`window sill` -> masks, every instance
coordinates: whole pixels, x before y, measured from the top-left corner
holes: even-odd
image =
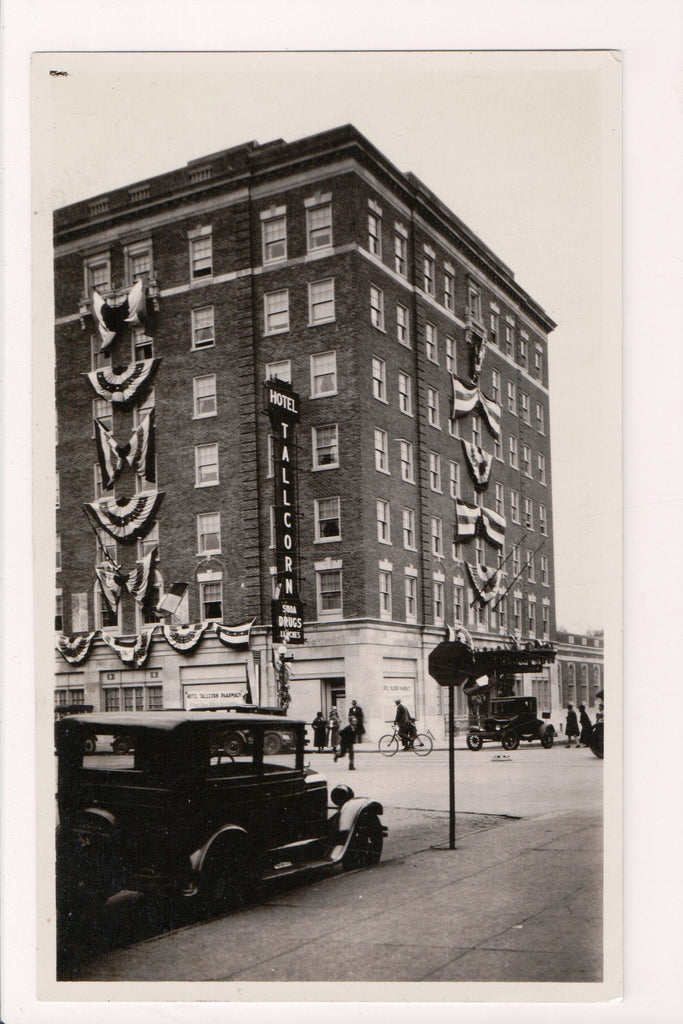
[[[190,288],[194,288],[199,287],[210,284],[213,284],[214,278],[213,271],[211,274],[195,278],[190,278]]]
[[[390,476],[391,474],[389,470],[387,469],[382,469],[376,466],[376,471],[383,474],[384,475]]]
[[[337,396],[338,392],[337,390],[333,390],[335,391],[330,391],[318,394],[311,394],[310,399],[320,399]]]
[[[211,341],[204,344],[198,345],[191,345],[191,351],[199,351],[215,347],[215,341]]]
[[[336,322],[336,316],[326,319],[313,322],[309,322],[307,326],[310,328],[313,328]]]
[[[341,542],[342,539],[340,535],[339,537],[321,538],[314,539],[314,545],[328,544]]]
[[[265,338],[281,335],[289,332],[290,329],[288,325],[287,327],[281,328],[271,331],[264,331],[263,336]]]
[[[195,483],[195,489],[205,488],[209,487],[218,486],[220,482],[219,480],[203,483]]]
[[[311,471],[314,472],[324,471],[338,469],[339,467],[339,462],[334,464],[329,464],[318,466],[313,466]]]
[[[211,558],[222,554],[222,549],[216,549],[212,550],[198,551],[195,557],[204,559]]]
[[[215,412],[200,414],[194,414],[192,417],[193,420],[199,420],[209,418],[215,418],[217,415],[217,411],[213,411]]]

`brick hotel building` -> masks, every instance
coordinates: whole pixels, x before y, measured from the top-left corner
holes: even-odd
[[[277,699],[270,605],[277,588],[272,428],[263,406],[267,379],[290,383],[301,411],[295,425],[296,569],[306,642],[290,647],[291,715],[308,718],[354,697],[365,709],[369,738],[377,737],[400,695],[421,721],[442,736],[446,697],[427,673],[427,656],[449,625],[462,624],[479,647],[513,634],[524,640],[553,638],[555,623],[547,338],[555,323],[515,280],[513,272],[414,175],[400,172],[350,125],[292,143],[249,143],[193,161],[187,167],[60,209],[54,217],[57,440],[57,638],[56,703],[92,703],[97,709],[182,707],[215,693],[232,700],[247,690],[262,704]],[[114,537],[83,507],[114,498],[139,498],[140,530]],[[197,644],[184,652],[167,642],[156,608],[174,583],[187,584],[169,623],[206,625]],[[556,667],[520,679],[517,687],[537,694],[541,708],[562,714]],[[105,565],[132,574],[145,564],[150,578],[109,602],[94,570]],[[96,435],[115,438],[121,467],[113,488],[108,491]],[[153,430],[153,460],[127,465],[125,443],[144,429]],[[252,624],[246,645],[222,642],[217,625]],[[99,390],[97,382],[130,381],[132,400]],[[119,638],[146,638],[134,657],[122,654]],[[466,716],[464,696],[458,692],[458,716]]]

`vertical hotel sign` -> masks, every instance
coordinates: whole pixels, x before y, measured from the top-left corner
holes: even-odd
[[[271,421],[275,500],[274,517],[277,580],[276,595],[272,602],[273,642],[304,643],[303,606],[298,594],[298,536],[295,487],[295,469],[294,426],[299,418],[299,396],[287,383],[274,379],[267,382],[264,389],[265,409]]]

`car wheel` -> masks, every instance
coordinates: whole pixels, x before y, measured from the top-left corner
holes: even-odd
[[[84,743],[84,752],[87,754],[91,754],[95,752],[97,745],[96,736],[92,735],[87,737]]]
[[[215,913],[223,911],[241,909],[246,903],[248,888],[248,872],[246,855],[235,845],[224,845],[214,851],[210,850],[202,868],[198,890],[199,902],[202,912]]]
[[[600,723],[594,727],[591,737],[591,749],[594,755],[600,759],[604,759],[604,726]]]
[[[240,756],[245,752],[245,743],[242,737],[237,732],[228,732],[223,737],[222,742],[222,746],[225,753],[233,757]]]
[[[264,739],[264,754],[269,755],[279,754],[282,749],[282,744],[279,736],[275,733],[266,733]]]
[[[477,751],[481,749],[483,744],[481,736],[475,733],[476,734],[468,734],[466,740],[467,745],[469,749],[473,751]]]
[[[383,834],[380,820],[376,813],[364,810],[359,817],[348,847],[342,858],[342,864],[345,871],[374,866],[378,863],[381,857],[383,842]]]
[[[116,737],[112,744],[112,749],[115,754],[120,755],[127,755],[132,749],[129,739],[125,737]]]
[[[513,751],[518,748],[520,740],[519,734],[515,732],[509,731],[504,733],[501,738],[501,744],[506,751]]]
[[[554,732],[551,730],[546,730],[541,737],[541,742],[542,746],[546,749],[550,749],[553,745],[554,741]]]

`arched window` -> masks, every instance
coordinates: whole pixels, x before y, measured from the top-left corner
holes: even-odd
[[[108,602],[104,596],[100,583],[96,582],[94,586],[93,595],[94,623],[95,629],[116,631],[121,629],[121,604],[119,601],[118,610],[118,615],[113,613]]]
[[[580,703],[587,705],[589,702],[588,677],[588,665],[584,663],[581,666],[581,682]]]
[[[566,678],[564,698],[563,702],[565,707],[570,703],[576,703],[576,697],[575,667],[573,663],[568,663],[566,666]]]
[[[596,694],[601,688],[600,669],[600,665],[593,665],[591,671],[590,698],[590,705],[594,707],[597,702]]]
[[[164,593],[164,589],[163,578],[159,570],[155,568],[154,577],[148,589],[147,594],[143,602],[136,605],[136,619],[138,624],[138,628],[161,621],[160,616],[156,613],[156,609],[159,604]]]

